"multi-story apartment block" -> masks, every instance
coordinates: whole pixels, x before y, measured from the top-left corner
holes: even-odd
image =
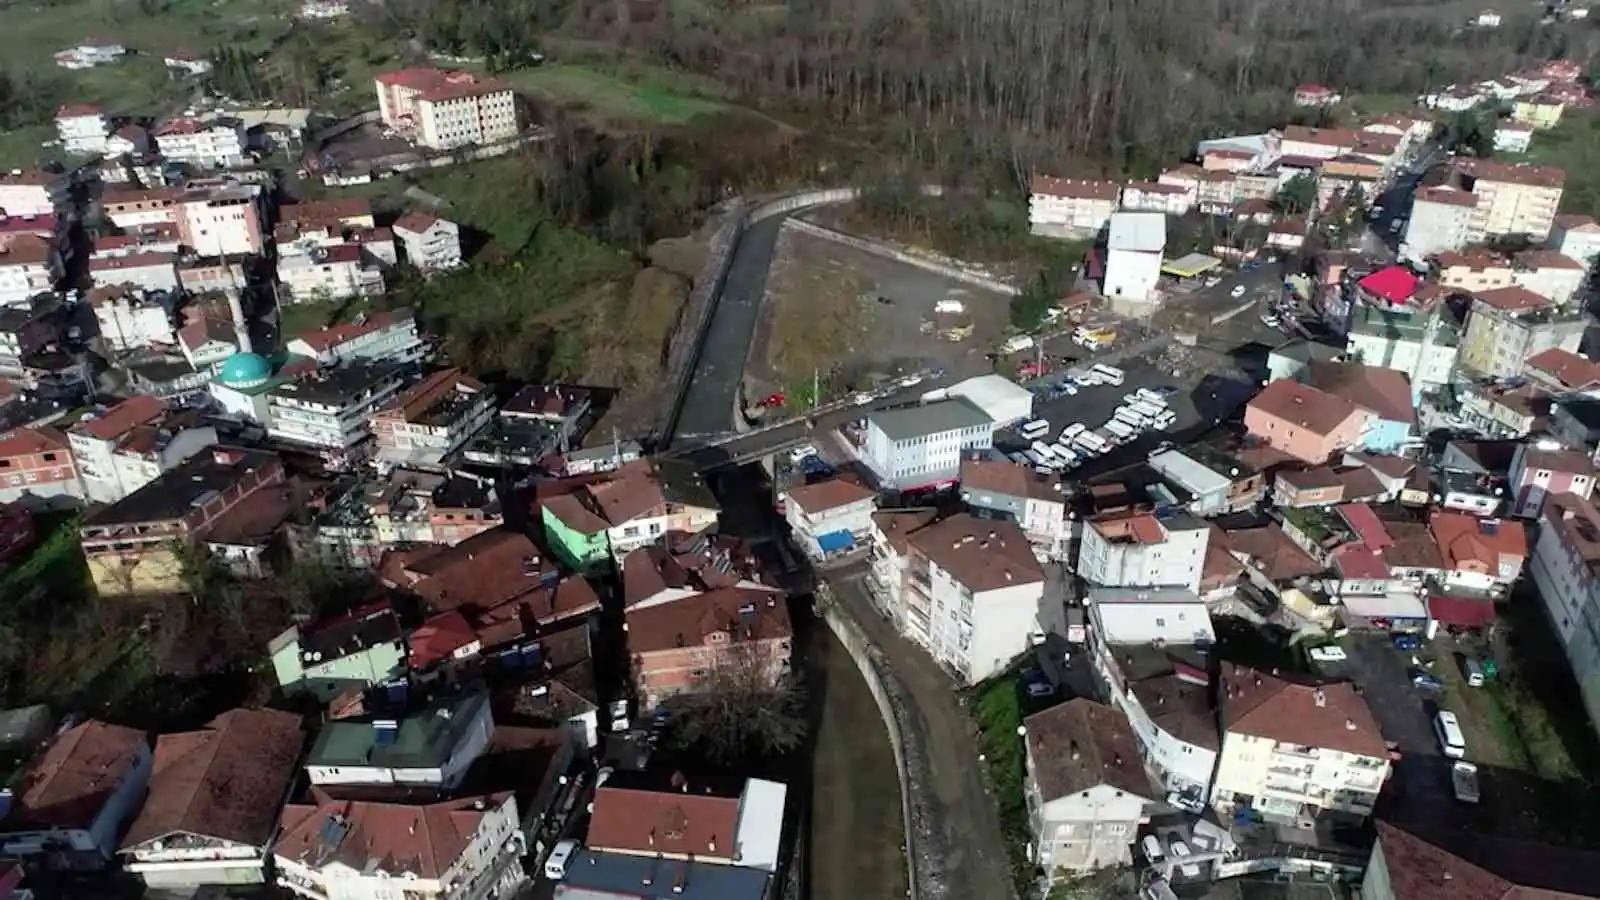
[[[148,292],[176,290],[179,286],[179,281],[174,254],[151,252],[114,256],[93,257],[88,262],[88,270],[91,282],[95,287],[111,287],[129,285]]]
[[[1517,254],[1513,261],[1513,283],[1548,298],[1558,306],[1567,305],[1575,298],[1587,279],[1587,269],[1585,265],[1557,251],[1549,250],[1529,250]]]
[[[289,341],[287,348],[290,353],[311,358],[326,366],[362,360],[370,361],[387,360],[409,363],[422,359],[425,349],[419,337],[414,313],[409,307],[360,315],[352,322],[298,335]]]
[[[515,95],[509,85],[466,72],[420,67],[382,73],[375,77],[380,116],[385,125],[408,136],[422,147],[441,150],[476,144],[493,144],[513,138],[519,130]]]
[[[654,861],[683,860],[714,866],[775,871],[779,859],[779,833],[769,826],[782,818],[787,796],[787,785],[763,779],[743,779],[737,790],[724,779],[704,783],[678,772],[669,783],[656,785],[648,778],[613,777],[595,790],[587,847],[603,853],[646,858]]]
[[[515,793],[509,791],[487,795],[454,797],[433,802],[409,803],[335,799],[327,794],[312,795],[311,802],[291,803],[282,810],[273,849],[276,883],[296,896],[312,900],[400,897],[407,893],[432,900],[475,900],[490,896],[511,896],[525,879],[520,858],[526,852]]]
[[[405,633],[393,608],[387,601],[359,607],[336,617],[289,627],[267,644],[277,682],[287,697],[307,693],[323,704],[350,688],[362,689],[385,682],[405,673],[407,654]]]
[[[72,454],[84,486],[86,500],[113,504],[218,442],[215,428],[200,423],[196,415],[185,412],[169,413],[161,399],[141,394],[107,409],[88,413],[67,432]]]
[[[1279,380],[1271,383],[1246,405],[1244,421],[1247,431],[1271,446],[1305,462],[1316,464],[1326,462],[1334,453],[1357,444],[1368,427],[1372,415],[1348,401],[1312,387],[1287,380]]]
[[[37,295],[51,290],[63,271],[63,260],[55,244],[31,234],[17,233],[0,236],[0,306],[26,304]]]
[[[1542,442],[1538,444],[1522,443],[1518,445],[1507,473],[1509,511],[1511,515],[1531,519],[1540,518],[1545,505],[1551,497],[1563,494],[1572,494],[1587,500],[1591,497],[1596,482],[1596,469],[1590,454],[1581,451],[1556,447]]]
[[[440,466],[475,433],[486,425],[494,414],[494,394],[482,383],[453,368],[434,373],[408,388],[372,415],[370,426],[377,442],[377,457],[382,464],[431,468]]]
[[[83,485],[76,469],[67,436],[48,426],[18,428],[0,433],[0,503],[20,502],[30,508],[76,505],[83,495]]]
[[[1592,721],[1600,714],[1600,513],[1589,499],[1573,494],[1554,494],[1545,502],[1538,535],[1528,566],[1551,625],[1559,639]]]
[[[186,194],[183,189],[174,187],[150,189],[115,187],[107,187],[102,192],[99,202],[101,216],[116,227],[125,231],[132,231],[142,227],[163,225],[176,226],[178,221],[177,202]]]
[[[1209,538],[1209,525],[1189,513],[1180,511],[1155,513],[1137,510],[1125,510],[1095,516],[1084,524],[1077,563],[1077,573],[1092,585],[1103,587],[1183,587],[1190,591],[1198,590]]]
[[[726,586],[663,603],[629,609],[625,615],[627,650],[637,697],[644,708],[653,709],[669,696],[730,684],[747,689],[773,684],[788,673],[793,630],[783,597],[769,590]]]
[[[1093,660],[1107,687],[1111,704],[1124,713],[1135,735],[1144,763],[1172,802],[1191,809],[1201,809],[1208,803],[1221,740],[1217,713],[1212,704],[1209,678],[1203,670],[1184,664],[1159,665],[1157,672],[1134,671],[1134,679],[1126,672],[1128,655],[1118,656],[1118,647],[1128,645],[1099,644]]]
[[[1093,237],[1104,228],[1117,208],[1120,192],[1118,185],[1109,181],[1061,178],[1040,175],[1033,178],[1029,203],[1030,224],[1033,233],[1040,236],[1078,238]]]
[[[1557,215],[1547,245],[1568,258],[1576,260],[1586,267],[1590,266],[1600,254],[1600,226],[1592,217],[1581,215]]]
[[[105,866],[116,854],[120,829],[138,809],[152,771],[152,752],[144,732],[91,719],[57,733],[19,777],[20,790],[0,822],[0,851],[10,858],[26,860],[46,869],[92,869]]]
[[[877,494],[856,481],[843,478],[831,478],[816,483],[793,486],[785,494],[783,511],[792,536],[808,556],[818,560],[845,553],[871,544],[872,515],[876,510]]]
[[[277,276],[287,300],[298,303],[326,301],[381,294],[384,288],[384,278],[381,270],[367,261],[359,244],[336,244],[329,246],[314,247],[307,252],[280,256],[277,265]]]
[[[1515,283],[1513,266],[1509,258],[1490,251],[1478,249],[1465,251],[1448,251],[1438,254],[1435,263],[1437,271],[1436,280],[1441,287],[1467,293],[1473,293],[1511,286]]]
[[[198,543],[230,513],[258,494],[285,483],[284,469],[276,454],[215,446],[210,453],[197,455],[114,504],[95,511],[82,520],[81,537],[91,576],[102,597],[174,592],[182,589],[183,565],[176,545]]]
[[[1480,375],[1507,378],[1521,374],[1525,360],[1553,347],[1574,352],[1580,345],[1587,318],[1581,313],[1560,308],[1548,298],[1518,286],[1474,294],[1470,307],[1459,357],[1462,367]]]
[[[1179,185],[1162,184],[1158,182],[1130,182],[1122,188],[1121,205],[1122,210],[1157,212],[1178,216],[1186,215],[1192,208],[1197,194]]]
[[[1225,814],[1247,806],[1271,821],[1297,824],[1314,818],[1324,810],[1364,817],[1370,815],[1389,770],[1388,750],[1369,707],[1349,682],[1306,684],[1225,662],[1217,689],[1224,733],[1215,778],[1213,805]]]
[[[110,123],[103,110],[91,104],[76,104],[61,107],[57,112],[55,118],[56,129],[63,149],[74,155],[97,155],[104,152],[107,137],[111,130]]]
[[[917,406],[878,412],[868,416],[863,460],[883,486],[902,489],[943,484],[958,478],[961,459],[970,451],[987,449],[992,446],[993,433],[997,426],[987,413],[964,397],[936,401]]]
[[[65,200],[66,176],[39,170],[12,170],[8,173],[0,173],[0,211],[7,217],[42,216],[52,214],[61,201]]]
[[[137,875],[151,891],[195,891],[206,885],[265,885],[268,848],[277,824],[277,811],[294,779],[305,736],[298,715],[274,710],[234,709],[211,720],[202,730],[162,735],[157,739],[148,796],[122,841],[120,850],[128,871]]]
[[[1132,846],[1140,826],[1150,820],[1146,809],[1161,796],[1146,777],[1133,728],[1121,710],[1079,697],[1028,717],[1025,721],[1025,796],[1038,851],[1035,858],[1052,882],[1086,872],[1132,864]]]
[[[400,243],[407,261],[424,273],[453,269],[463,264],[459,228],[455,223],[427,212],[413,211],[404,215],[393,224],[393,233]]]
[[[962,461],[960,472],[961,495],[969,510],[978,517],[1008,520],[1017,524],[1037,551],[1047,559],[1060,559],[1065,554],[1070,533],[1066,517],[1065,489],[1058,477],[1041,475],[1035,471],[1004,461],[971,458]]]
[[[157,345],[170,345],[175,343],[176,337],[172,311],[167,304],[142,296],[143,292],[118,285],[90,291],[88,297],[99,327],[99,335],[116,351],[127,351]]]
[[[1406,375],[1415,401],[1449,383],[1461,344],[1461,328],[1444,303],[1440,302],[1441,292],[1426,287],[1407,300],[1397,303],[1357,303],[1352,306],[1346,341],[1347,352],[1364,364],[1392,369]]]
[[[487,692],[467,692],[399,716],[369,715],[341,718],[324,724],[308,754],[304,764],[310,784],[322,786],[425,786],[449,789],[459,785],[474,761],[486,750],[495,728]]]
[[[1453,164],[1453,176],[1477,197],[1482,233],[1486,236],[1504,236],[1523,235],[1542,241],[1547,237],[1553,225],[1564,187],[1565,172],[1556,167],[1504,163],[1481,159],[1457,158]]]
[[[965,512],[921,525],[894,513],[874,516],[873,586],[899,628],[966,684],[974,684],[1003,669],[1016,656],[1025,650],[1029,635],[1042,627],[1045,575],[1023,531],[1012,521],[980,518]],[[905,524],[918,526],[899,534],[897,529]]]
[[[1331,160],[1351,152],[1362,142],[1363,136],[1360,132],[1342,129],[1328,129],[1291,125],[1284,128],[1281,145],[1281,153],[1286,156],[1299,156],[1327,160]]]
[[[181,117],[167,120],[151,132],[157,152],[168,161],[191,164],[203,168],[225,168],[242,166],[247,162],[246,149],[248,143],[244,128],[238,121],[220,119],[208,121]]]
[[[1187,447],[1157,451],[1147,460],[1153,470],[1191,495],[1188,510],[1198,516],[1210,516],[1238,511],[1255,505],[1265,495],[1266,477],[1262,471],[1238,456],[1212,445],[1195,444]]]
[[[1472,192],[1445,185],[1419,188],[1415,195],[1411,216],[1406,222],[1401,249],[1402,258],[1420,261],[1443,252],[1460,250],[1485,238],[1479,197]]]
[[[231,184],[208,189],[197,189],[186,192],[173,203],[173,213],[182,244],[193,249],[203,257],[261,254],[265,243],[264,215],[262,209],[264,195],[260,186],[253,184]]]
[[[403,383],[402,375],[394,364],[357,362],[278,385],[267,393],[268,411],[265,424],[271,438],[322,451],[329,464],[343,465],[369,456],[371,451],[369,423],[372,416],[398,393]]]

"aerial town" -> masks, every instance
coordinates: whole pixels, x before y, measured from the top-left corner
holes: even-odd
[[[520,38],[468,55],[367,54],[310,90],[273,68],[275,47],[195,54],[108,20],[106,30],[0,77],[0,101],[40,84],[74,95],[32,126],[0,115],[0,897],[340,900],[1483,900],[1600,894],[1600,497],[1600,127],[1588,62],[1572,44],[1490,77],[1383,95],[1346,81],[1274,85],[1261,127],[1152,141],[1122,168],[1007,150],[1015,198],[929,178],[905,192],[818,164],[791,178],[796,127],[759,177],[734,178],[755,96],[547,58]],[[1450,18],[1451,40],[1589,28],[1587,7],[1564,2]],[[389,38],[362,3],[312,0],[280,10],[290,42]],[[929,220],[973,208],[1014,216],[999,253],[992,229],[942,233]],[[105,102],[119,80],[149,77],[165,107]],[[679,154],[718,158],[719,182]]]

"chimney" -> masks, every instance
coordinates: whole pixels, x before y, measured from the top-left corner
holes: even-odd
[[[1072,741],[1069,746],[1070,759],[1076,760],[1080,758],[1080,752],[1076,741]]]
[[[244,459],[244,453],[240,450],[228,448],[215,448],[213,451],[213,460],[216,465],[230,467],[236,465]]]
[[[1353,731],[1359,730],[1357,724],[1353,719],[1347,719],[1345,724],[1346,730]]]
[[[1326,694],[1319,688],[1313,691],[1313,698],[1315,706],[1319,708],[1323,708],[1326,707]]]

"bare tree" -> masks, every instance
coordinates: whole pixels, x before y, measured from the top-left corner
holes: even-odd
[[[719,664],[709,670],[693,691],[675,695],[662,704],[671,713],[671,739],[678,747],[699,749],[716,762],[731,763],[751,755],[783,754],[800,746],[808,733],[804,688],[791,672],[777,673],[765,642],[747,641],[737,643],[719,656]]]

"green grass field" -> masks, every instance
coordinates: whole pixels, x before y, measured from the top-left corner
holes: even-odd
[[[585,65],[552,63],[509,73],[502,76],[520,90],[559,105],[580,109],[607,123],[639,122],[644,123],[679,124],[701,114],[716,112],[728,107],[718,98],[720,90],[714,82],[659,68],[632,65],[611,71]]]

